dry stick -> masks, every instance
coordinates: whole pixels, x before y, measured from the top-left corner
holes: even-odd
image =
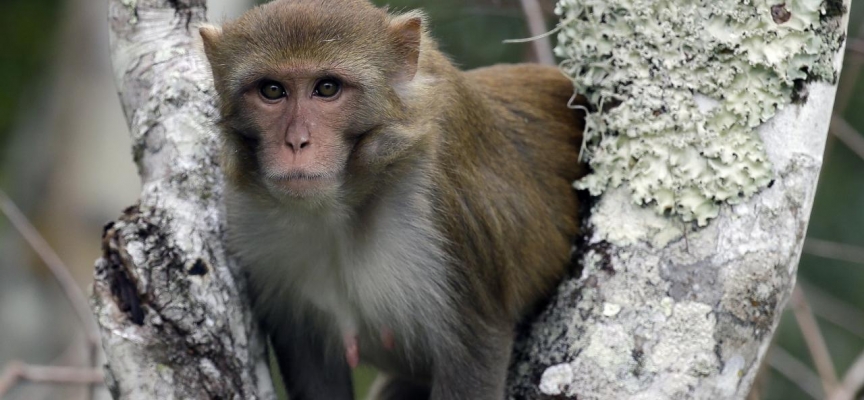
[[[807,238],[804,244],[803,252],[820,257],[855,263],[864,264],[864,247],[849,245],[826,240],[811,238]]]
[[[837,326],[863,339],[864,339],[864,312],[852,305],[834,296],[799,277],[798,284],[807,295],[807,297],[816,316]]]
[[[760,400],[762,397],[762,393],[766,383],[770,371],[770,367],[767,362],[762,362],[759,367],[754,378],[753,383],[751,386],[751,389],[746,398],[746,400]]]
[[[746,398],[746,400],[760,400],[761,398],[761,393],[759,393],[759,389],[755,387],[755,384],[754,386],[748,394]]]
[[[29,365],[16,361],[9,363],[0,379],[0,398],[13,387],[18,380],[25,380],[37,383],[68,384],[84,384],[101,383],[105,379],[102,370],[90,368],[39,366]]]
[[[864,137],[842,117],[836,114],[833,114],[831,120],[829,132],[839,139],[845,145],[857,155],[864,160]]]
[[[847,39],[846,48],[846,52],[849,56],[843,69],[843,84],[838,87],[834,109],[839,114],[844,114],[849,102],[854,95],[854,91],[857,81],[860,76],[861,69],[864,64],[864,33],[864,20],[858,30],[857,38],[853,38]]]
[[[548,37],[543,34],[548,31],[543,14],[542,8],[540,6],[538,0],[521,0],[521,5],[527,21],[530,34],[531,37],[535,38],[532,43],[538,62],[548,65],[556,65],[552,49],[551,42]]]
[[[2,374],[0,374],[0,400],[4,395],[4,394],[12,388],[15,384],[19,378],[20,374],[19,374],[21,363],[17,361],[13,361],[8,363]]]
[[[831,124],[829,128],[829,132],[864,161],[864,137],[850,124],[843,118],[836,114],[832,114]]]
[[[864,352],[861,352],[847,372],[840,387],[831,395],[830,400],[854,400],[856,395],[864,386]]]
[[[88,341],[93,344],[98,344],[99,338],[87,298],[70,273],[68,269],[60,258],[4,191],[0,190],[0,210],[5,214],[12,224],[20,233],[48,267],[58,282],[67,298],[70,302],[85,331]]]
[[[857,39],[853,39],[848,41],[846,45],[846,50],[850,52],[856,53],[860,55],[864,55],[864,40],[859,38]],[[863,34],[858,36],[864,36]]]
[[[805,296],[801,288],[796,285],[791,297],[791,304],[794,315],[801,331],[804,337],[811,356],[821,379],[823,388],[826,396],[831,394],[838,385],[837,376],[831,357],[823,337]]]
[[[772,346],[765,360],[771,368],[781,374],[811,397],[815,399],[819,399],[824,398],[821,391],[820,382],[819,378],[807,365],[790,354],[778,346]]]
[[[849,102],[855,95],[855,87],[860,76],[861,69],[864,64],[864,33],[864,26],[859,30],[859,38],[847,41],[846,52],[846,60],[841,79],[843,82],[838,87],[834,109],[839,114],[844,114],[847,108]]]
[[[98,332],[86,297],[81,289],[77,284],[65,264],[5,192],[0,189],[0,211],[5,214],[12,224],[20,233],[48,267],[52,274],[58,282],[66,297],[71,304],[81,324],[85,334],[90,367],[95,367],[97,361],[99,340]],[[95,393],[91,385],[88,389],[88,398],[92,398]],[[100,381],[87,383],[102,383]]]
[[[7,364],[7,366],[0,375],[0,400],[2,400],[4,394],[13,388],[17,382],[24,378],[20,373],[22,366],[27,365],[20,361],[14,360]],[[58,356],[51,361],[48,365],[63,364],[67,362],[71,359],[75,349],[78,345],[77,340],[73,340],[68,344],[66,349]],[[85,398],[92,398],[94,392],[92,390],[85,394]],[[105,383],[103,382],[96,382],[86,385],[91,389],[96,384]],[[95,365],[89,365],[95,371]],[[54,382],[57,383],[66,383],[64,382]],[[86,341],[86,337],[82,337]]]
[[[95,369],[98,361],[99,353],[99,349],[97,343],[88,343],[87,355],[88,359],[87,361],[88,366]],[[97,382],[92,382],[86,386],[84,391],[83,398],[93,400],[96,395],[96,385],[104,384],[104,380],[101,380]]]

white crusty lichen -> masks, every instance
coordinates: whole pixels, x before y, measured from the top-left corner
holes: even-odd
[[[626,183],[634,203],[652,206],[658,213],[679,215],[686,221],[696,220],[700,225],[717,216],[722,203],[736,204],[772,182],[772,167],[755,129],[793,101],[806,101],[806,84],[812,81],[837,81],[833,60],[844,39],[843,30],[837,28],[834,16],[844,11],[838,0],[655,0],[559,0],[556,11],[561,17],[556,54],[563,59],[562,70],[573,79],[576,92],[585,96],[590,103],[583,155],[594,171],[574,185],[589,190],[593,196]]]

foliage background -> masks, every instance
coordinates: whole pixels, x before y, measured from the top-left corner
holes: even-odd
[[[79,285],[87,289],[92,279],[92,264],[98,254],[101,225],[119,215],[120,210],[135,201],[139,186],[129,147],[128,133],[116,95],[108,54],[105,0],[4,0],[0,2],[0,187],[23,209],[72,270]],[[857,152],[830,136],[807,238],[853,245],[851,260],[840,260],[836,254],[803,254],[798,278],[817,317],[834,365],[841,377],[864,349],[864,249],[864,227],[864,148]],[[15,359],[29,363],[81,366],[86,358],[81,332],[50,273],[0,214],[0,368]],[[448,54],[465,69],[498,63],[530,60],[533,55],[530,45],[501,44],[501,40],[528,36],[519,0],[374,0],[395,10],[424,8],[430,16],[432,31]],[[753,397],[763,399],[806,399],[818,397],[819,380],[799,326],[789,311],[784,317]],[[864,129],[864,51],[847,53],[835,111],[861,133]],[[82,398],[86,392],[80,387],[22,383],[3,399]],[[249,0],[210,0],[212,21],[235,16],[248,6]],[[849,39],[864,40],[864,0],[853,0]],[[362,392],[374,372],[364,368],[358,372],[358,392]],[[552,0],[541,0],[551,29],[554,20]]]

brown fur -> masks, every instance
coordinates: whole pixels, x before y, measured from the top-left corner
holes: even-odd
[[[347,212],[358,241],[372,225],[382,198],[404,195],[406,205],[429,204],[433,220],[404,221],[441,238],[446,282],[427,282],[442,289],[456,319],[451,327],[430,327],[441,339],[427,339],[422,343],[459,343],[426,353],[406,365],[430,363],[432,397],[438,399],[495,397],[503,390],[502,366],[487,367],[489,376],[457,377],[446,369],[478,367],[474,363],[506,364],[510,349],[494,349],[495,345],[509,346],[513,326],[539,301],[548,296],[567,271],[571,241],[578,231],[578,202],[571,185],[584,171],[577,160],[585,116],[567,107],[572,91],[572,83],[554,68],[532,65],[497,66],[462,72],[455,68],[423,29],[421,13],[394,17],[362,0],[280,0],[254,9],[223,28],[203,28],[201,32],[219,95],[225,144],[224,168],[232,187],[266,207],[308,209],[312,214],[336,207]],[[330,105],[300,98],[295,109],[256,107],[255,84],[261,77],[291,79],[294,71],[310,72],[317,68],[338,72],[346,82],[345,97]],[[264,182],[263,170],[276,167],[338,170],[341,178],[331,189],[303,198],[275,196]],[[311,156],[284,161],[273,155],[281,137],[295,128],[272,128],[299,109],[311,125]],[[429,384],[425,377],[391,367],[389,372],[399,378]],[[417,180],[419,189],[402,194],[394,189],[407,180]],[[272,313],[265,313],[265,326],[281,326]],[[315,389],[296,389],[294,395],[314,397]],[[258,303],[275,301],[260,292]],[[284,369],[291,362],[279,357]],[[398,392],[399,385],[382,386]]]
[[[572,239],[578,230],[576,195],[570,184],[581,175],[578,157],[583,122],[581,114],[566,108],[573,89],[570,82],[555,69],[536,65],[492,66],[451,77],[453,83],[462,81],[462,104],[456,104],[448,110],[445,120],[451,121],[445,143],[458,143],[465,151],[441,152],[441,172],[437,178],[443,230],[449,233],[452,254],[458,255],[462,271],[484,314],[493,314],[497,310],[506,311],[503,317],[511,321],[518,319],[538,299],[546,296],[565,271]]]

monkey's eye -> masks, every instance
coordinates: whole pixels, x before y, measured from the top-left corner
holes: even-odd
[[[333,97],[338,94],[341,88],[341,84],[338,80],[331,78],[326,78],[321,80],[316,84],[313,95],[320,97],[327,98]]]
[[[259,91],[260,90],[261,95],[266,99],[271,100],[277,100],[281,98],[286,97],[286,91],[282,85],[274,81],[266,81],[261,84]]]

